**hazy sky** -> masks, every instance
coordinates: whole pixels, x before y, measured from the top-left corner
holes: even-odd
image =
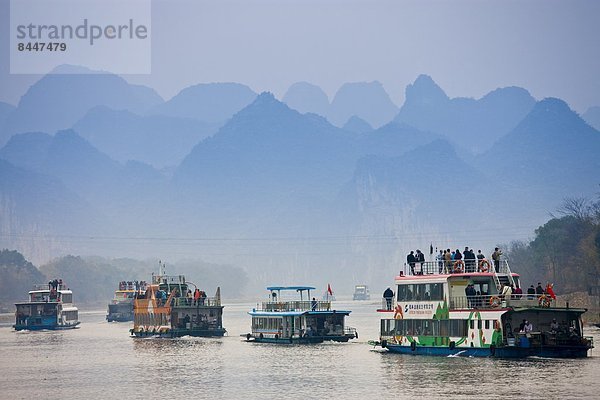
[[[600,0],[441,1],[414,0],[374,1],[322,0],[318,1],[266,0],[154,0],[152,4],[152,75],[125,75],[128,81],[153,86],[164,98],[169,98],[186,86],[203,82],[235,81],[246,84],[256,91],[270,90],[280,98],[293,82],[306,81],[319,85],[331,98],[343,82],[379,80],[397,104],[402,105],[405,86],[422,73],[429,74],[451,97],[462,96],[478,98],[495,88],[514,85],[526,88],[538,99],[550,96],[564,98],[577,112],[584,112],[589,106],[600,105]],[[8,48],[8,0],[0,0],[0,49],[3,55],[0,59],[0,99],[14,104],[37,77],[9,75]]]

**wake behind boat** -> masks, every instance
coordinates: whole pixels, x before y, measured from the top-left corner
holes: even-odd
[[[396,353],[434,355],[492,356],[506,358],[522,358],[532,356],[559,358],[575,358],[586,357],[589,349],[593,348],[592,338],[583,336],[582,315],[587,309],[571,308],[568,303],[563,307],[558,306],[551,290],[544,294],[502,294],[504,287],[520,287],[519,275],[510,271],[507,260],[499,260],[498,271],[485,260],[477,263],[473,260],[470,265],[460,261],[449,265],[444,261],[424,262],[414,275],[412,270],[402,271],[395,279],[395,292],[379,311],[383,316],[380,321],[380,340],[372,343]]]
[[[80,323],[78,319],[78,309],[73,304],[73,292],[63,283],[62,279],[55,279],[47,284],[34,285],[34,289],[28,292],[28,302],[16,303],[16,321],[14,327],[16,331],[25,330],[42,330],[46,329],[50,330],[69,329],[75,328]]]
[[[351,311],[336,310],[332,309],[331,301],[322,301],[311,298],[310,291],[316,288],[305,286],[274,286],[266,288],[269,292],[269,300],[261,303],[247,314],[252,315],[252,332],[245,335],[247,341],[252,341],[265,343],[294,344],[320,343],[326,340],[330,341],[345,342],[358,336],[356,329],[345,326],[345,319]],[[332,291],[328,288],[329,294]]]

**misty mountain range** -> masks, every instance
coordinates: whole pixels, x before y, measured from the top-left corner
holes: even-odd
[[[406,90],[405,103],[397,108],[379,82],[344,84],[331,101],[319,87],[306,83],[293,84],[280,102],[270,93],[257,94],[245,85],[233,83],[200,84],[185,89],[166,102],[151,89],[129,84],[117,75],[47,75],[32,86],[15,107],[0,102],[0,228],[2,247],[18,249],[34,261],[44,261],[56,254],[97,254],[115,256],[198,257],[208,261],[242,266],[264,283],[314,283],[316,272],[326,281],[361,282],[388,282],[404,259],[405,251],[434,244],[442,247],[481,246],[486,251],[518,230],[534,231],[566,197],[595,196],[600,182],[600,132],[594,126],[598,113],[591,109],[586,122],[559,99],[536,100],[522,87],[499,88],[479,99],[449,98],[430,76],[421,75]]]

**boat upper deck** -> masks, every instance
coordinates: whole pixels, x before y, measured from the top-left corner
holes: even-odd
[[[306,311],[313,312],[328,312],[332,311],[331,301],[327,300],[318,300],[314,297],[311,298],[310,291],[316,288],[308,286],[272,286],[267,288],[270,292],[269,301],[259,303],[253,310],[253,312],[269,312],[276,313],[297,312],[301,313]],[[340,311],[336,310],[336,312],[349,314],[349,311]]]
[[[464,274],[469,274],[506,275],[513,275],[518,276],[517,274],[513,274],[509,267],[508,260],[504,259],[499,261],[498,272],[496,272],[493,264],[485,259],[482,261],[475,260],[441,261],[427,261],[420,263],[416,263],[412,266],[405,263],[396,279],[405,279],[410,278],[425,279],[440,276],[446,277]]]

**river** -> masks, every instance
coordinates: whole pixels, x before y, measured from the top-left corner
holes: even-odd
[[[358,329],[360,339],[347,343],[328,343],[312,345],[278,345],[247,343],[239,335],[249,332],[250,318],[246,313],[254,305],[250,303],[225,304],[224,322],[230,336],[219,338],[134,339],[128,335],[129,323],[106,323],[104,310],[80,312],[80,329],[63,331],[15,332],[10,326],[12,315],[4,315],[0,327],[0,399],[7,399],[101,399],[353,399],[366,399],[503,398],[585,399],[596,398],[600,391],[600,349],[586,359],[569,360],[549,359],[503,360],[482,358],[434,357],[389,354],[368,345],[367,341],[377,338],[379,315],[374,311],[381,302],[337,301],[335,308],[353,310],[346,323]],[[594,337],[595,345],[600,347],[600,329],[588,326],[584,334]]]

